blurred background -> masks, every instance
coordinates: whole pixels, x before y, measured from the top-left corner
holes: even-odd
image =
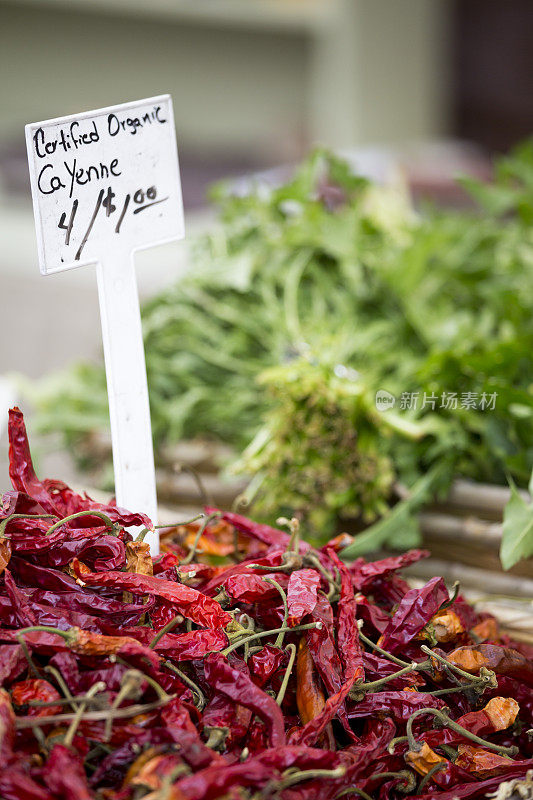
[[[89,269],[41,281],[38,274],[23,132],[25,123],[167,92],[173,95],[189,234],[206,223],[206,187],[221,176],[240,175],[298,160],[316,142],[338,149],[358,149],[366,169],[379,177],[390,168],[391,159],[402,164],[412,187],[458,202],[450,177],[461,170],[483,174],[487,152],[505,149],[532,129],[533,97],[531,90],[533,6],[528,0],[401,0],[149,0],[0,0],[1,115],[0,120],[0,234],[2,245],[0,272],[4,297],[18,298],[3,307],[4,329],[17,333],[0,338],[1,372],[22,368],[30,376],[39,376],[73,358],[94,355],[99,343],[95,282]],[[139,255],[139,280],[142,294],[153,292],[184,270],[184,246],[176,245]],[[25,297],[24,323],[20,318],[20,299]]]
[[[90,268],[43,279],[39,276],[23,132],[26,123],[170,91],[174,104],[189,238],[212,223],[213,215],[205,198],[208,185],[221,177],[240,176],[299,161],[315,142],[352,154],[361,170],[384,181],[399,164],[413,192],[437,197],[446,204],[463,202],[451,179],[458,172],[488,175],[488,154],[506,149],[532,130],[533,96],[531,92],[533,5],[527,0],[321,0],[12,0],[0,0],[0,102],[0,229],[4,335],[0,339],[0,373],[15,370],[36,378],[75,359],[99,357],[100,339],[95,279]],[[178,278],[187,268],[186,245],[178,243],[138,255],[138,276],[141,293],[145,297]],[[10,387],[2,382],[3,406],[10,400]]]

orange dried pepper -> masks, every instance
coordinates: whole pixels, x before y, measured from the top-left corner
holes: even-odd
[[[313,659],[305,637],[302,637],[299,644],[296,667],[297,685],[296,698],[298,710],[303,724],[305,724],[316,717],[323,710],[325,703],[325,697],[320,684],[320,680],[314,665]]]

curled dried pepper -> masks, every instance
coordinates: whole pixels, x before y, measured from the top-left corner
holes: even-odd
[[[82,569],[79,563],[75,558],[73,565],[77,575],[86,585],[107,587],[108,586],[130,592],[136,595],[153,595],[173,604],[181,614],[199,625],[210,628],[224,628],[231,620],[231,616],[221,608],[219,603],[196,590],[186,585],[169,581],[153,576],[111,571],[103,573],[89,573]]]

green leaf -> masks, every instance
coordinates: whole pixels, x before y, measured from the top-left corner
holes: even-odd
[[[503,568],[507,571],[520,560],[528,558],[533,555],[533,502],[528,504],[519,493],[514,483],[511,481],[511,496],[504,510],[502,541],[500,551],[500,557]],[[533,474],[530,484],[530,490],[533,484]]]

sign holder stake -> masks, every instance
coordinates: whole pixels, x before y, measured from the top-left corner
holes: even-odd
[[[156,525],[157,509],[156,487],[145,358],[134,259],[137,250],[182,239],[184,235],[183,211],[172,102],[169,94],[27,125],[26,138],[37,238],[40,270],[45,275],[89,265],[96,267],[109,405],[117,504],[127,510],[145,512]],[[159,553],[159,537],[155,531],[146,536],[152,555]]]

